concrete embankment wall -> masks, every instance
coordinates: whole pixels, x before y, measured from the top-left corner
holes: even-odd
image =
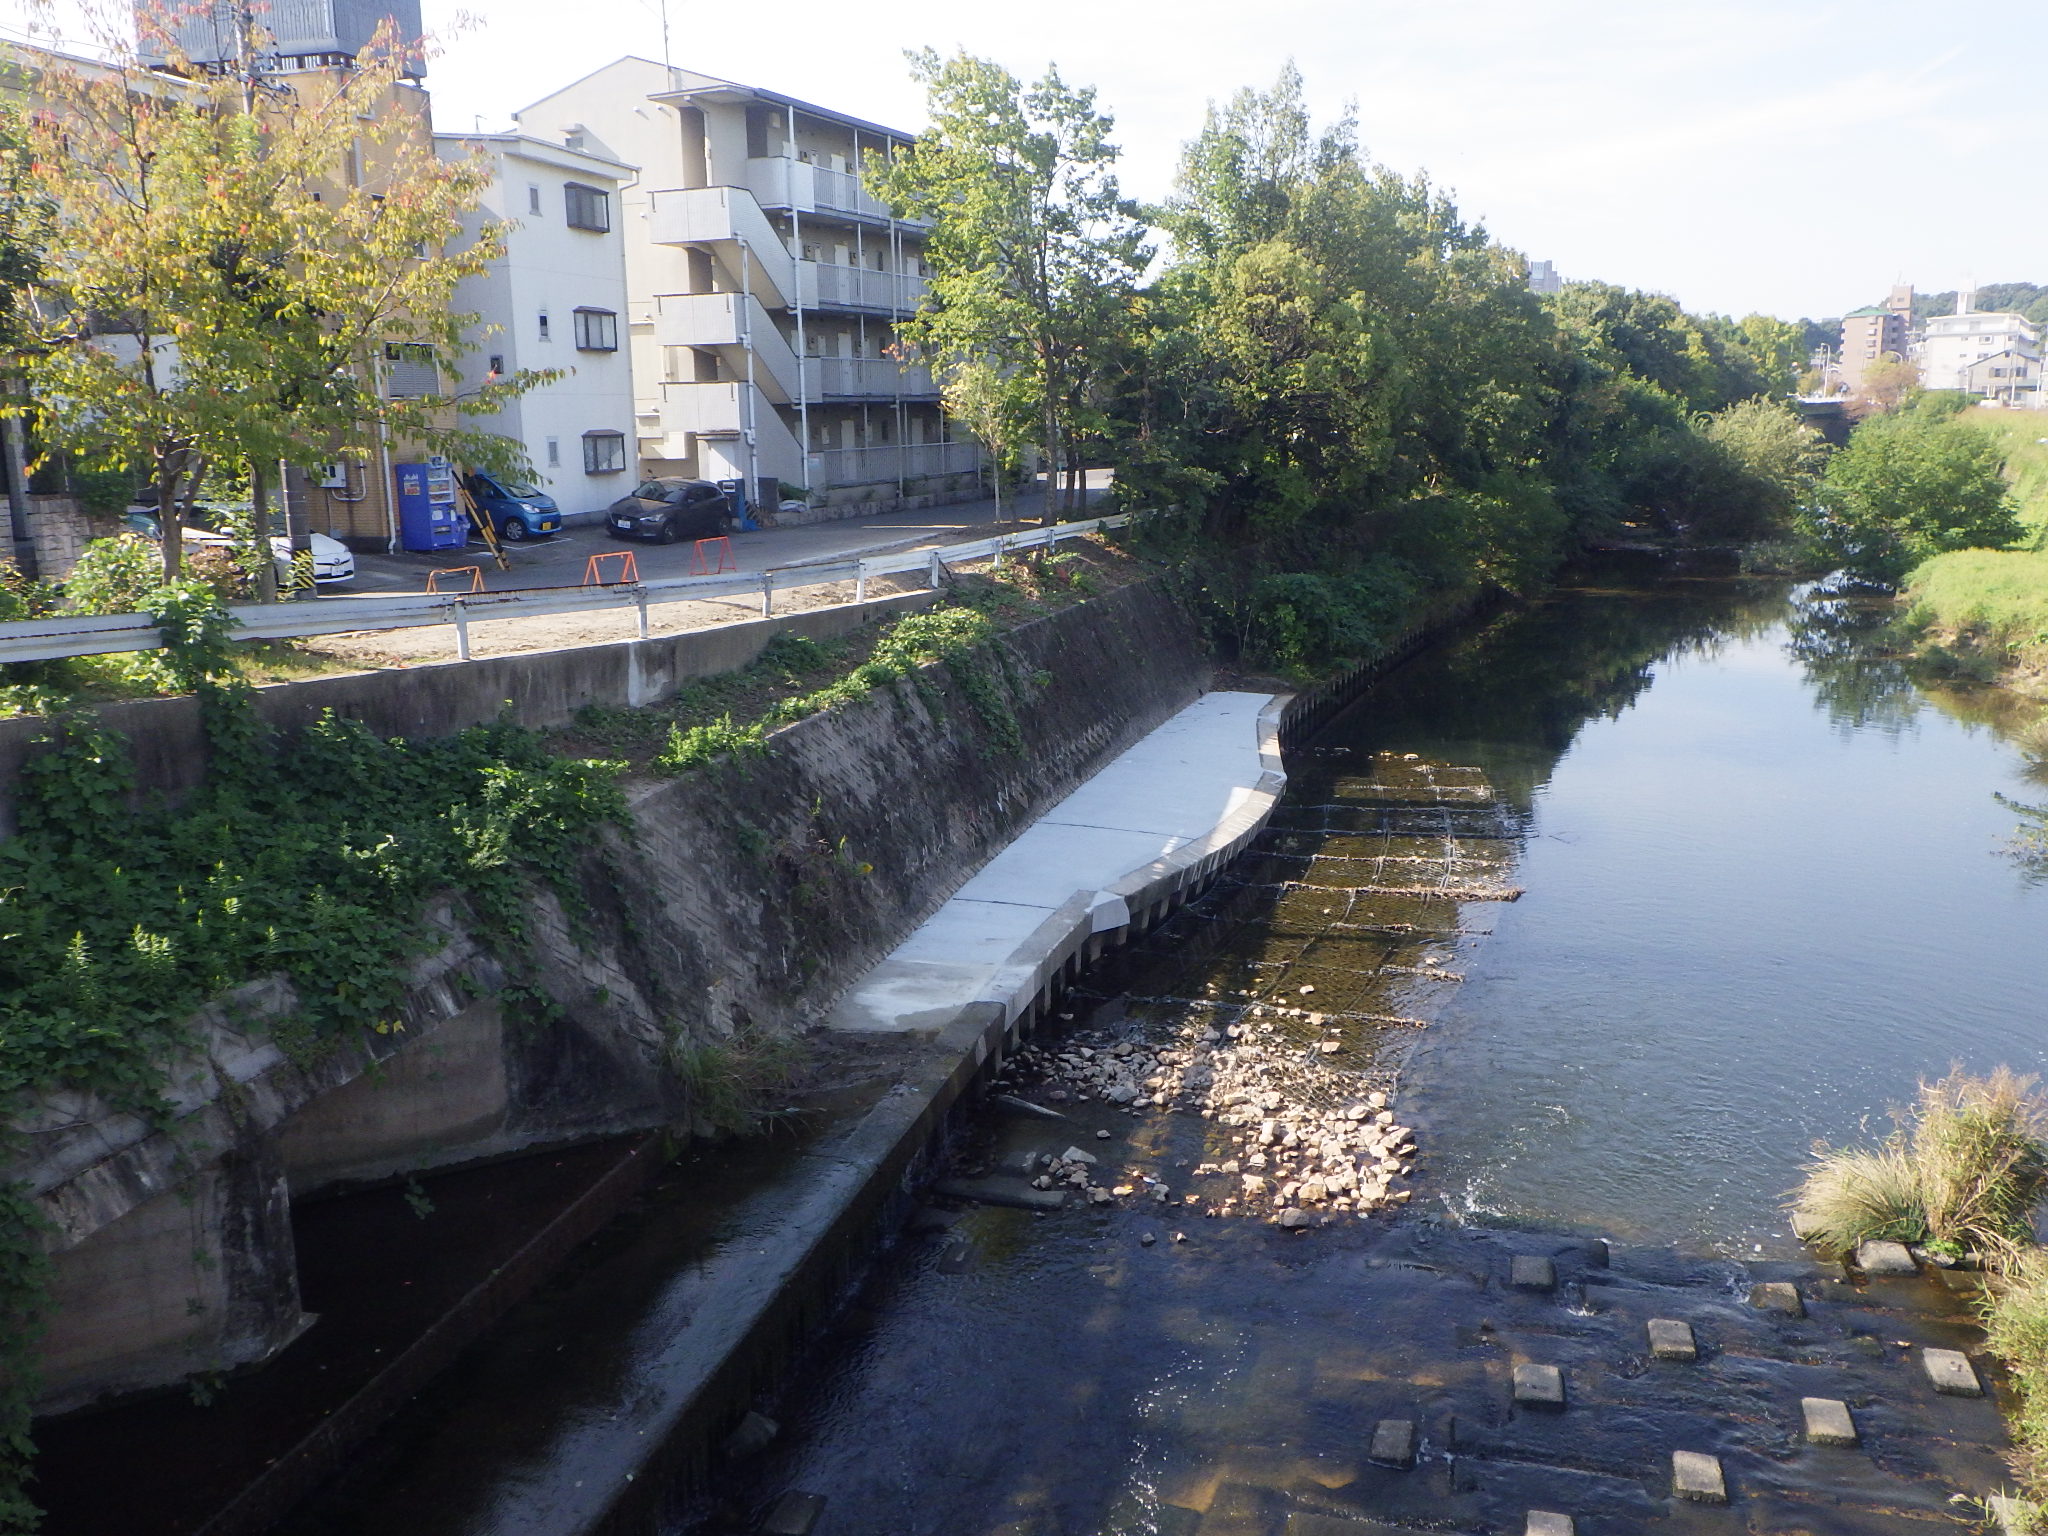
[[[442,737],[502,717],[539,729],[565,724],[584,706],[641,707],[663,701],[693,679],[729,672],[752,662],[773,637],[786,633],[818,640],[838,638],[876,620],[932,604],[940,593],[919,591],[867,602],[617,643],[325,676],[262,687],[253,696],[264,723],[286,734],[305,728],[326,712],[360,721],[379,737]],[[209,757],[197,700],[183,696],[110,703],[92,711],[97,724],[128,742],[138,801],[153,792],[176,797],[203,781]],[[14,829],[14,787],[21,764],[44,747],[50,724],[41,718],[0,719],[0,837]]]
[[[11,1173],[29,1182],[52,1221],[57,1273],[45,1384],[49,1409],[264,1357],[302,1328],[287,1216],[290,1201],[328,1186],[581,1136],[673,1123],[691,1114],[689,1086],[671,1069],[679,1047],[713,1044],[749,1029],[773,1035],[821,1018],[846,984],[876,962],[1033,817],[1122,748],[1199,695],[1209,672],[1196,634],[1157,583],[1140,583],[1016,630],[989,671],[1022,748],[1010,751],[955,677],[942,668],[778,732],[767,754],[632,787],[635,830],[589,850],[573,915],[551,896],[534,902],[526,932],[485,937],[453,906],[433,916],[444,943],[416,968],[397,1032],[364,1034],[318,1056],[290,1055],[262,1024],[294,1006],[284,981],[260,977],[195,1021],[195,1052],[177,1069],[172,1122],[153,1126],[78,1095],[54,1095],[25,1120],[29,1154]],[[647,657],[576,653],[493,662],[438,722],[449,729],[496,715],[508,696],[529,720],[560,719],[584,701],[564,679],[589,673],[621,704],[647,685]],[[514,1016],[500,1003],[508,962],[548,1006]],[[380,693],[348,712],[413,707]],[[727,629],[735,659],[753,653]]]

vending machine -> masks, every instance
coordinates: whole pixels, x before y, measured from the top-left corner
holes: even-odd
[[[426,552],[463,547],[469,531],[457,505],[456,478],[451,463],[441,455],[422,463],[403,463],[395,465],[401,544],[407,551]]]

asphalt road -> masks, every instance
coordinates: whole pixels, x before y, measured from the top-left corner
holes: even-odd
[[[630,550],[642,580],[693,574],[694,547],[689,540],[666,546],[638,540],[613,540],[600,523],[570,528],[552,537],[506,548],[512,569],[498,571],[486,546],[473,541],[465,551],[356,555],[356,581],[329,591],[336,595],[422,592],[431,572],[474,564],[480,567],[487,591],[582,584],[591,556]],[[858,554],[989,537],[997,529],[995,502],[986,500],[948,506],[885,513],[803,527],[731,534],[733,560],[741,571],[836,559]],[[1005,526],[1013,526],[1017,502],[1005,498]],[[1026,513],[1035,517],[1039,503],[1034,494],[1022,502]],[[1091,474],[1091,499],[1100,493]],[[616,566],[603,574],[616,581]],[[442,590],[455,590],[444,578]]]

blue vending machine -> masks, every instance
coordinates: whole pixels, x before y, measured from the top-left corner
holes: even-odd
[[[447,458],[438,456],[423,463],[395,464],[401,544],[406,551],[425,552],[464,547],[469,532],[457,506],[455,474]]]

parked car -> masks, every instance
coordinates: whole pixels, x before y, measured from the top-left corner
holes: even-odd
[[[613,503],[607,513],[607,532],[614,538],[646,538],[662,543],[674,543],[679,537],[708,538],[725,533],[731,509],[727,495],[712,481],[657,477],[642,484],[633,493]]]
[[[534,487],[513,481],[502,480],[481,472],[471,472],[463,477],[463,485],[483,515],[488,518],[498,537],[505,542],[514,543],[555,534],[563,526],[560,510],[553,498]]]
[[[351,582],[356,574],[352,552],[338,540],[317,532],[310,534],[314,581],[319,588]],[[123,516],[124,527],[153,540],[161,540],[161,530],[153,501],[137,501]],[[210,547],[231,548],[234,541],[226,534],[188,523],[181,525],[181,538],[188,551]],[[276,535],[268,540],[280,584],[289,584],[291,577],[291,542],[288,536]],[[196,507],[193,515],[203,517],[219,509]]]

